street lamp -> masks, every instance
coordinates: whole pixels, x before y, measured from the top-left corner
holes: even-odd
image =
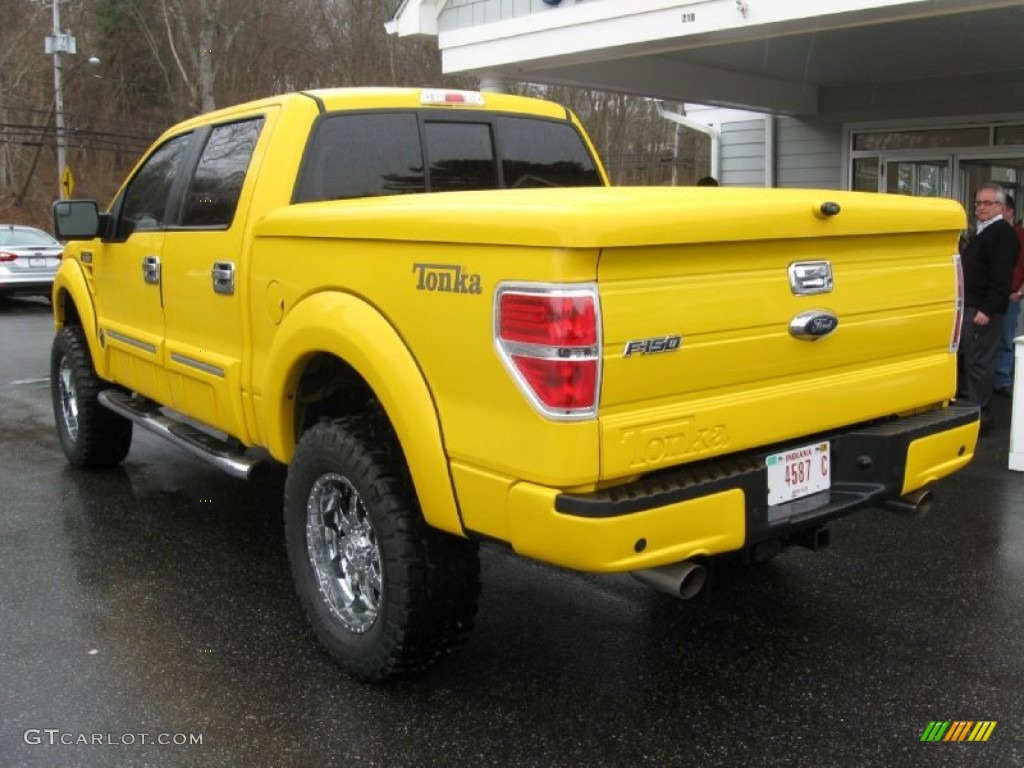
[[[59,199],[66,199],[69,195],[72,186],[70,170],[67,166],[66,155],[66,137],[64,119],[62,54],[74,55],[77,53],[76,40],[71,34],[61,31],[60,24],[59,0],[52,0],[53,4],[53,33],[45,38],[45,52],[53,55],[55,99],[54,104],[57,157]],[[93,65],[101,63],[97,57],[91,56],[86,62]]]

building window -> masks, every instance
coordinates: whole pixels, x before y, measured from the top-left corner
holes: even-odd
[[[1012,125],[1008,126],[1000,126],[995,129],[995,143],[997,146],[1020,145],[1024,145],[1024,125]]]
[[[855,191],[860,191],[877,192],[879,184],[879,157],[874,157],[858,158],[853,161],[853,172],[851,188]]]

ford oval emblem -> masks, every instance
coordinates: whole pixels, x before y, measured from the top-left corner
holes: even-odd
[[[835,314],[826,310],[813,310],[799,314],[790,322],[789,333],[795,338],[801,340],[815,341],[831,333],[838,327],[839,319]]]

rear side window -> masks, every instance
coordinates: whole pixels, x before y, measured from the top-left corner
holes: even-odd
[[[488,114],[444,114],[410,111],[325,115],[311,136],[293,201],[298,202],[380,196],[411,193],[543,186],[599,186],[603,183],[580,134],[571,124],[559,121]]]
[[[186,227],[229,227],[233,219],[247,171],[263,122],[262,118],[215,126],[211,132],[185,196],[182,225]]]
[[[416,114],[371,113],[333,116],[320,122],[311,140],[311,145],[304,162],[303,173],[296,196],[296,202],[391,195],[425,191],[425,179]]]

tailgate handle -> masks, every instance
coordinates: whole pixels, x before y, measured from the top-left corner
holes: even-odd
[[[794,295],[812,295],[831,292],[833,288],[833,278],[831,264],[827,261],[816,261],[812,262],[794,262],[789,267],[789,278],[791,290]]]

